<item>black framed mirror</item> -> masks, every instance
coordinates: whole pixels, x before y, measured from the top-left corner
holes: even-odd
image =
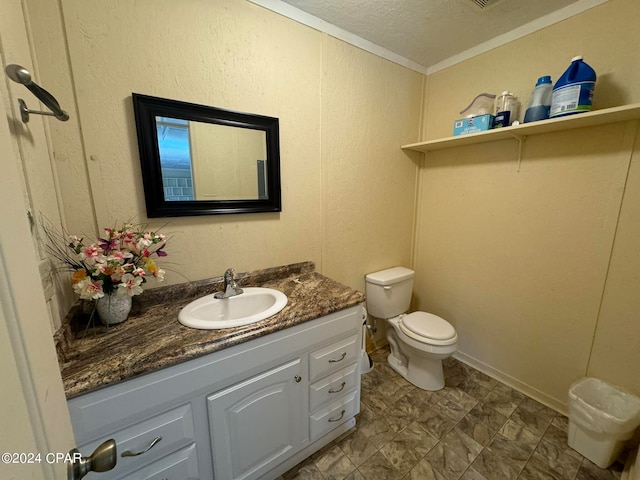
[[[279,155],[279,122],[277,118],[232,111],[201,105],[132,93],[147,214],[149,218],[160,217],[270,212],[281,212],[280,160]]]

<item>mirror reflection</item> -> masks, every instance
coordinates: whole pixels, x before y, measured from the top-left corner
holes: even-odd
[[[269,196],[266,181],[266,135],[263,131],[157,116],[156,124],[165,201],[218,200],[265,199]]]
[[[133,100],[147,213],[149,217],[236,213],[281,212],[281,198],[279,149],[279,123],[277,118],[232,111],[201,105],[142,95],[133,93]]]

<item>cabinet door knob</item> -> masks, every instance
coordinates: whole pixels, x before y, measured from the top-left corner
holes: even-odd
[[[128,457],[137,456],[145,453],[148,451],[160,441],[162,440],[162,436],[157,436],[159,437],[154,438],[148,446],[143,451],[137,452],[132,452],[129,450],[122,452],[121,456],[124,457]]]
[[[343,352],[340,358],[334,359],[329,359],[328,362],[331,363],[336,363],[341,361],[346,357],[347,353],[348,352]]]
[[[295,375],[295,379],[296,383],[300,383],[302,379],[303,378],[299,375]]]

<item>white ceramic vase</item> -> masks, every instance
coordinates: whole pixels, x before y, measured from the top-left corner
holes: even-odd
[[[96,309],[103,324],[108,325],[112,325],[122,323],[127,319],[132,307],[132,297],[128,295],[120,295],[115,294],[111,295],[107,295],[97,300]]]

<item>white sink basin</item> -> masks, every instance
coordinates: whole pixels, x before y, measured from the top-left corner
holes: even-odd
[[[265,319],[274,315],[282,310],[286,305],[288,300],[285,294],[277,290],[259,287],[243,288],[243,293],[226,299],[217,299],[211,294],[193,301],[181,310],[178,317],[179,322],[186,326],[199,329],[221,329],[248,325]]]

